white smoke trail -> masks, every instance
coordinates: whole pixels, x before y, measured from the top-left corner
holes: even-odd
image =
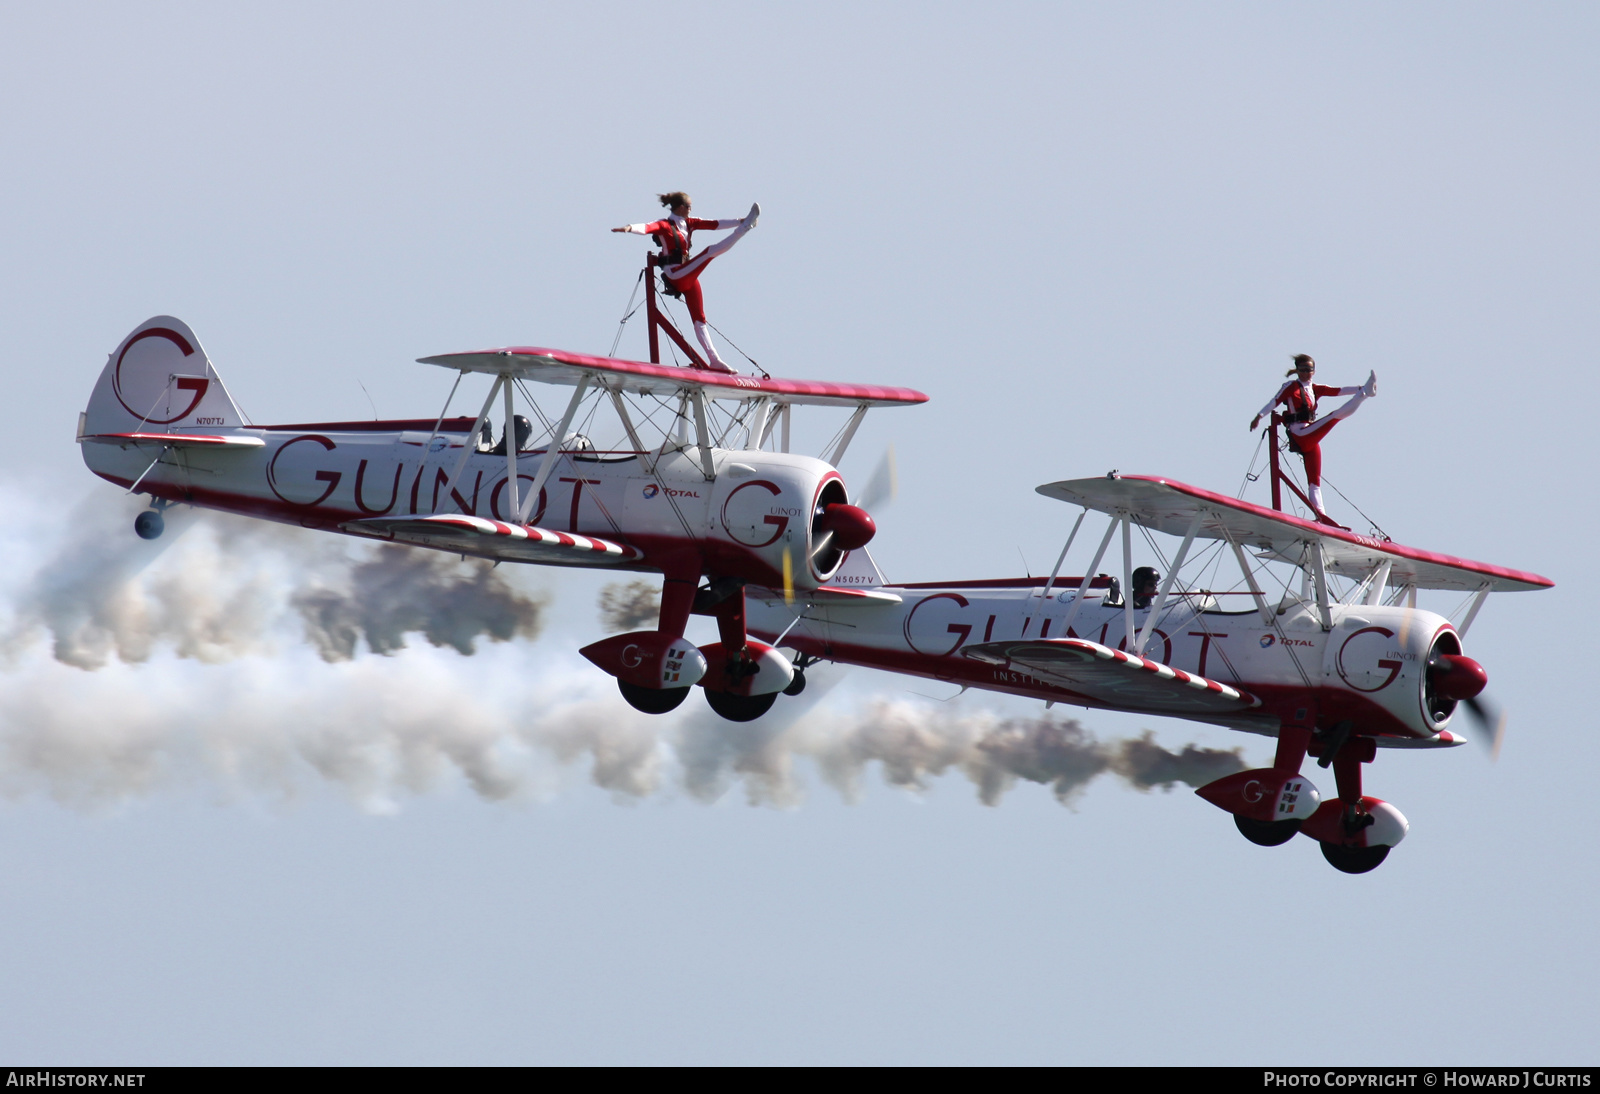
[[[621,801],[679,792],[709,802],[739,785],[752,803],[792,807],[805,797],[804,760],[846,799],[856,798],[874,768],[892,785],[923,791],[948,772],[966,775],[985,803],[996,804],[1018,780],[1045,784],[1064,802],[1107,773],[1140,789],[1206,781],[1243,766],[1237,751],[1163,749],[1150,738],[1102,743],[1065,717],[1006,719],[986,710],[958,710],[927,703],[826,697],[828,666],[817,666],[804,701],[784,700],[764,720],[738,725],[716,718],[696,696],[664,719],[637,714],[571,648],[530,645],[546,613],[540,570],[459,563],[452,555],[389,548],[233,518],[205,517],[174,542],[182,514],[170,512],[168,536],[147,545],[130,534],[131,517],[101,497],[62,522],[14,521],[8,530],[11,588],[1,591],[0,796],[47,796],[76,808],[98,809],[187,785],[226,797],[291,798],[329,783],[369,810],[390,811],[406,798],[459,780],[485,800],[539,800],[556,792],[577,769]],[[473,657],[407,645],[409,634]],[[29,543],[51,526],[63,530],[61,543]]]

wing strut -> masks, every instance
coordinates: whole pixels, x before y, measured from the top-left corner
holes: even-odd
[[[578,383],[558,428],[548,447],[527,497],[523,500],[521,508],[517,510],[519,523],[526,524],[539,495],[559,459],[561,449],[576,411],[586,392],[591,377],[586,374]],[[513,443],[508,444],[508,449],[515,447],[513,435]]]
[[[1042,599],[1049,599],[1055,581],[1059,574],[1067,554],[1089,510],[1085,507],[1079,515],[1060,554],[1047,582],[1041,594]]]
[[[1061,635],[1070,636],[1070,627],[1081,607],[1086,593],[1102,560],[1117,525],[1114,519],[1109,525],[1089,567],[1085,571],[1074,601],[1062,624]]]
[[[1320,539],[1309,543],[1312,553],[1313,573],[1319,614],[1321,621],[1321,628],[1325,633],[1332,630],[1332,622],[1328,583],[1323,545]]]
[[[641,464],[647,472],[653,472],[654,468],[648,452],[637,433],[627,410],[626,403],[618,389],[608,387],[608,392],[632,446],[640,455]]]
[[[772,405],[772,399],[768,398],[756,399],[748,428],[745,448],[753,450],[759,450],[764,439],[767,425]]]
[[[1386,589],[1393,563],[1391,559],[1386,558],[1376,568],[1371,578],[1371,583],[1364,601],[1365,605],[1376,606],[1381,604],[1383,595]]]
[[[1131,580],[1131,519],[1125,511],[1121,516],[1123,560],[1123,600],[1125,631],[1124,651],[1131,651],[1135,641],[1135,631],[1133,613],[1133,590]]]
[[[1231,548],[1262,618],[1264,625],[1270,627],[1274,625],[1274,614],[1268,606],[1242,548],[1234,539],[1226,528],[1221,528],[1222,534]]]
[[[837,467],[854,436],[869,407],[863,402],[857,409],[849,420],[836,446],[832,449],[831,453],[822,457],[827,462]]]
[[[1186,559],[1187,554],[1200,527],[1205,513],[1201,511],[1196,513],[1174,559],[1154,605],[1140,633],[1134,653],[1141,657],[1154,629],[1155,623],[1165,605],[1178,574]]]
[[[518,514],[519,522],[526,523],[527,518],[520,503],[517,458],[519,445],[514,426],[513,385],[508,378],[503,388],[504,402],[504,429],[503,440],[506,450],[508,474],[508,512]],[[536,497],[538,488],[536,484],[532,496]],[[553,451],[556,447],[553,443],[547,451]],[[550,461],[547,453],[544,463]],[[582,391],[582,383],[577,390]],[[561,436],[565,436],[564,427]]]
[[[476,449],[482,428],[501,386],[508,382],[506,374],[498,374],[475,422],[471,434],[463,445],[462,452],[446,486],[446,498],[451,497],[471,455]],[[514,429],[511,434],[514,443]]]
[[[703,390],[697,389],[690,396],[694,412],[694,418],[699,456],[705,478],[709,481],[715,479],[715,471],[712,454],[706,408],[706,402]]]
[[[1458,636],[1464,637],[1490,592],[1492,584],[1485,582],[1480,587],[1474,596],[1470,607],[1460,626],[1456,628]]]

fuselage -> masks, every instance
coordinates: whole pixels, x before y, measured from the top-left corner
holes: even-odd
[[[846,501],[843,480],[830,464],[812,457],[753,449],[709,449],[710,478],[698,447],[688,441],[649,452],[595,451],[585,440],[569,438],[523,522],[513,510],[507,455],[473,449],[462,464],[463,447],[470,444],[471,419],[451,419],[435,434],[432,420],[215,429],[218,434],[261,439],[259,448],[187,447],[168,450],[152,468],[155,452],[149,444],[84,443],[84,461],[96,475],[125,487],[139,480],[139,490],[159,498],[325,530],[344,530],[366,518],[459,513],[624,541],[645,552],[630,568],[655,571],[668,553],[691,551],[701,558],[704,572],[770,585],[784,581],[786,554],[790,582],[797,588],[811,588],[835,572],[843,553],[812,542],[813,515],[826,503]],[[518,494],[533,488],[546,452],[539,448],[518,453]]]
[[[1431,694],[1426,667],[1431,652],[1460,653],[1460,643],[1447,619],[1419,609],[1376,605],[1331,605],[1332,629],[1325,630],[1316,604],[1287,597],[1267,624],[1246,593],[1239,608],[1220,606],[1218,596],[1198,593],[1170,598],[1140,651],[1138,641],[1152,614],[1149,607],[1132,612],[1133,643],[1124,607],[1106,605],[1103,578],[1086,594],[1083,608],[1073,612],[1080,579],[1062,579],[1050,596],[1043,596],[1043,580],[880,586],[871,590],[882,598],[810,604],[781,643],[815,658],[879,668],[977,688],[1089,707],[1136,709],[1017,669],[964,655],[972,647],[1015,639],[1080,638],[1226,684],[1259,698],[1260,706],[1236,717],[1199,718],[1273,736],[1285,724],[1324,729],[1348,718],[1359,733],[1399,747],[1455,743],[1446,730],[1455,703]],[[790,626],[800,608],[769,597],[750,606],[750,631],[770,642]]]

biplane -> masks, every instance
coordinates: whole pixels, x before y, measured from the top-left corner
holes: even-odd
[[[862,665],[1057,703],[1195,720],[1277,739],[1272,767],[1235,773],[1198,789],[1199,796],[1232,814],[1240,832],[1257,845],[1279,845],[1301,833],[1318,841],[1328,862],[1349,874],[1374,869],[1409,830],[1399,809],[1363,791],[1362,768],[1383,748],[1437,748],[1458,745],[1467,737],[1451,726],[1464,706],[1497,747],[1505,721],[1481,694],[1488,678],[1483,667],[1464,652],[1463,640],[1490,592],[1549,588],[1553,582],[1536,574],[1419,550],[1169,480],[1113,474],[1038,486],[1042,495],[1083,507],[1048,578],[889,584],[865,548],[851,552],[834,576],[812,593],[768,589],[752,594],[751,629],[777,646],[795,651],[800,672],[816,659]],[[1062,567],[1090,512],[1110,517],[1082,577],[1062,577]],[[1134,596],[1134,528],[1165,575],[1147,599]],[[1418,589],[1462,594],[1455,621],[1416,606]],[[1329,797],[1301,770],[1308,756],[1333,773],[1335,790]],[[1099,572],[1114,540],[1120,540],[1120,577]],[[1152,533],[1179,541],[1169,559]]]
[[[873,539],[875,523],[836,469],[868,409],[925,403],[927,396],[909,389],[711,372],[657,307],[652,276],[648,292],[651,363],[534,347],[512,347],[421,358],[457,374],[443,408],[436,418],[259,425],[246,421],[191,329],[169,315],[152,318],[133,330],[110,355],[78,425],[85,464],[98,476],[152,499],[134,527],[146,539],[161,535],[164,508],[179,503],[495,561],[660,572],[664,585],[656,629],[614,636],[585,647],[581,653],[614,678],[628,703],[651,714],[670,711],[698,685],[715,711],[735,721],[758,717],[794,679],[793,665],[776,649],[747,635],[745,585],[778,586],[817,596],[848,554]],[[790,451],[794,407],[837,407],[851,412],[819,458]],[[450,416],[450,406],[464,379],[482,375],[492,382],[476,417]],[[697,647],[682,636],[693,612],[716,617],[719,642]],[[544,414],[528,384],[572,388],[562,410]],[[665,332],[690,358],[687,367],[660,363],[658,336]],[[498,443],[490,419],[498,405],[503,419]],[[534,419],[517,413],[517,394]]]

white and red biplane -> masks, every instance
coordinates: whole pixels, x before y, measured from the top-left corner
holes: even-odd
[[[1534,574],[1405,547],[1165,479],[1112,475],[1040,485],[1038,493],[1084,507],[1049,578],[889,585],[865,549],[853,551],[833,578],[813,593],[752,590],[752,631],[797,654],[799,672],[816,659],[863,665],[974,687],[1088,707],[1185,718],[1277,738],[1273,767],[1236,773],[1198,789],[1200,796],[1233,814],[1240,832],[1257,844],[1277,845],[1301,833],[1317,840],[1330,864],[1352,874],[1376,868],[1409,827],[1395,807],[1363,793],[1361,768],[1381,747],[1446,748],[1465,739],[1449,727],[1460,705],[1476,713],[1497,742],[1503,723],[1479,697],[1488,677],[1461,643],[1489,592],[1549,588],[1553,582]],[[1082,577],[1060,577],[1067,553],[1090,510],[1112,518]],[[1153,601],[1138,606],[1133,593],[1135,527],[1166,574]],[[1415,606],[1417,589],[1464,593],[1459,622]],[[1337,794],[1327,799],[1300,770],[1308,754],[1333,771]],[[1120,530],[1121,580],[1097,572]],[[1168,563],[1150,533],[1164,533],[1181,541]]]
[[[581,651],[617,681],[628,703],[652,714],[674,709],[697,684],[719,715],[741,721],[760,716],[795,678],[791,663],[773,648],[746,635],[744,586],[784,586],[812,596],[876,530],[871,516],[851,499],[836,466],[869,408],[925,403],[926,395],[903,388],[762,378],[524,346],[422,358],[458,373],[451,400],[464,377],[480,372],[494,379],[477,417],[448,417],[450,398],[436,419],[258,425],[245,421],[191,329],[177,319],[159,315],[140,325],[111,353],[78,426],[85,464],[100,477],[153,499],[135,527],[147,539],[161,534],[164,508],[179,503],[498,561],[658,572],[665,578],[658,627],[597,642]],[[796,406],[841,407],[853,412],[820,458],[790,453],[791,410]],[[528,381],[574,388],[561,414],[546,417],[526,388]],[[715,616],[720,642],[697,648],[682,637],[691,612]],[[651,292],[651,356],[656,357],[658,328],[693,351],[657,311]],[[593,443],[600,409],[617,435],[609,448]],[[518,390],[543,427],[542,434],[513,409]],[[489,419],[500,399],[504,427],[497,446]]]

